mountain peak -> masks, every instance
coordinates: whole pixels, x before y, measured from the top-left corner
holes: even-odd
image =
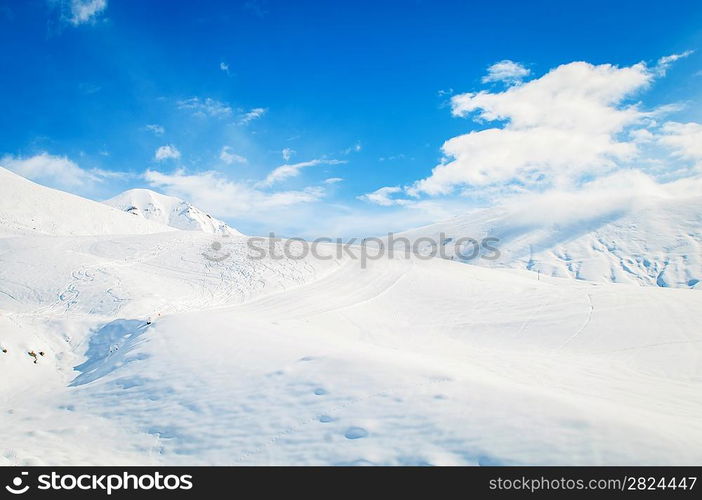
[[[206,233],[217,234],[240,235],[240,233],[224,222],[213,217],[202,210],[179,198],[162,194],[148,189],[137,188],[128,190],[110,199],[103,202],[108,205],[128,213],[178,229],[192,231],[201,231]]]

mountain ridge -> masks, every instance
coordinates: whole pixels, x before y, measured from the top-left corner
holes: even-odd
[[[598,282],[631,283],[642,285],[681,288],[700,288],[702,279],[702,195],[684,198],[643,197],[626,207],[606,211],[592,216],[547,220],[529,213],[529,208],[513,206],[481,209],[441,222],[399,233],[395,237],[404,236],[413,242],[427,237],[446,247],[443,255],[447,258],[487,267],[504,267],[530,270],[557,277],[568,277]],[[473,238],[479,241],[487,237],[498,238],[499,259],[489,260],[480,255],[470,258],[474,252],[471,246],[463,246],[457,253],[454,242],[463,237]],[[432,243],[419,244],[419,252],[425,254],[431,252]]]
[[[0,232],[7,234],[40,234],[58,236],[77,236],[119,234],[147,234],[170,231],[174,229],[152,221],[135,219],[114,208],[101,203],[66,192],[41,185],[0,166]]]

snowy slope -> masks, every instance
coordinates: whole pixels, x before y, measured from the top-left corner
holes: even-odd
[[[172,229],[156,222],[137,219],[103,204],[36,184],[0,166],[0,234],[96,235],[101,234],[144,234],[168,231]]]
[[[246,238],[226,239],[218,251],[232,256],[217,262],[198,257],[209,251],[207,235],[188,231],[136,237],[63,238],[59,245],[44,245],[39,237],[2,239],[0,342],[9,351],[0,358],[2,371],[14,375],[0,387],[0,404],[5,412],[0,464],[122,463],[205,464],[533,464],[701,463],[702,459],[702,295],[695,291],[603,284],[543,277],[537,281],[535,273],[481,268],[444,260],[397,259],[372,261],[365,269],[352,260],[252,261],[244,256]],[[53,268],[33,272],[26,259],[53,258]],[[29,350],[46,352],[35,365],[26,354]]]
[[[530,208],[497,208],[483,209],[447,221],[398,234],[414,241],[426,236],[444,245],[444,258],[460,260],[487,267],[505,267],[538,271],[542,274],[601,282],[627,283],[665,287],[694,288],[702,279],[702,196],[681,199],[665,198],[642,198],[623,211],[613,211],[552,222],[559,214],[540,213]],[[485,259],[492,254],[483,247],[475,258],[474,244],[466,243],[456,254],[456,242],[463,237],[470,237],[480,241],[487,236],[499,238],[499,242],[488,243],[499,248],[500,256],[495,260]],[[418,242],[419,253],[428,254],[432,252],[431,242]]]
[[[120,210],[166,225],[182,230],[199,231],[214,234],[240,235],[241,234],[222,221],[218,220],[187,202],[175,197],[165,195],[146,189],[130,189],[103,203]]]
[[[698,291],[582,281],[541,276],[523,270],[482,268],[442,259],[396,258],[367,261],[367,267],[336,252],[332,244],[317,249],[333,258],[252,258],[246,237],[176,230],[151,234],[44,235],[19,233],[13,225],[14,237],[0,238],[0,348],[0,412],[3,432],[0,447],[0,465],[87,464],[702,464],[702,295]],[[29,183],[25,196],[40,199],[28,213],[37,220],[51,220],[55,192]],[[142,219],[102,207],[119,220],[148,224]],[[77,223],[65,220],[63,230]]]

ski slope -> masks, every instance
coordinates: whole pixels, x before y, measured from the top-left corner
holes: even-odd
[[[94,212],[94,234],[76,235],[72,221],[48,226],[52,214],[4,204],[1,217],[12,221],[8,237],[0,238],[0,348],[0,412],[3,431],[0,450],[1,465],[138,464],[699,464],[702,458],[702,295],[696,290],[638,286],[549,277],[522,270],[485,268],[442,259],[401,258],[360,261],[337,255],[333,244],[322,248],[325,258],[252,259],[248,238],[179,230],[160,225],[162,231],[146,232],[153,223],[112,209]],[[27,214],[57,235],[27,231]],[[37,187],[34,195],[48,200],[63,194]],[[122,233],[124,217],[134,225],[133,235]]]

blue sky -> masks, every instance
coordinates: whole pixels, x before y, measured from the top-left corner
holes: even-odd
[[[698,2],[589,2],[579,5],[561,2],[311,2],[280,1],[214,2],[110,0],[1,0],[0,5],[0,67],[4,68],[0,84],[0,164],[40,182],[96,199],[106,199],[130,187],[146,187],[189,199],[246,232],[312,235],[363,234],[405,229],[518,195],[583,188],[589,182],[634,169],[657,184],[700,176],[698,151],[702,74],[702,5]],[[543,154],[562,147],[561,135],[583,139],[571,153]],[[578,110],[557,98],[572,90],[584,100]],[[524,142],[540,144],[539,150],[521,149]],[[534,110],[522,113],[522,102],[533,103]],[[552,116],[565,113],[573,119],[556,121]],[[565,64],[550,80],[537,81]],[[596,144],[599,149],[583,151],[583,144]],[[508,150],[513,157],[495,157]],[[494,133],[466,135],[491,129]]]

